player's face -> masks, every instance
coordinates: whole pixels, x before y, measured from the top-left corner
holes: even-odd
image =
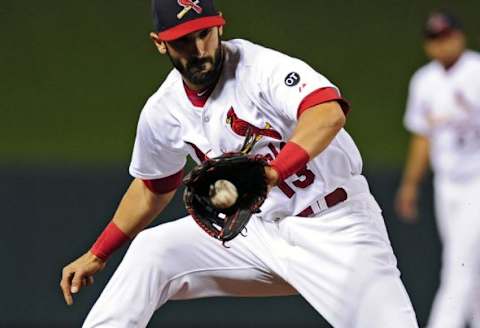
[[[212,28],[203,30],[189,34],[177,40],[166,42],[166,47],[167,53],[174,67],[181,73],[184,78],[194,86],[200,88],[208,86],[213,83],[217,79],[221,69],[222,61],[221,32],[216,26]]]
[[[424,48],[427,55],[430,58],[438,61],[447,67],[453,64],[461,55],[465,48],[465,38],[462,32],[452,32],[447,35],[440,37],[432,39],[428,39],[425,41]]]

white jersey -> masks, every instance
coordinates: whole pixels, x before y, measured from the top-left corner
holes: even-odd
[[[466,51],[453,67],[446,71],[439,62],[432,62],[419,69],[412,78],[410,85],[405,124],[408,130],[416,134],[428,136],[431,146],[431,163],[437,178],[456,180],[468,179],[480,173],[480,54],[470,51]]]
[[[175,174],[183,168],[189,154],[198,164],[206,155],[210,158],[240,150],[246,139],[241,126],[247,124],[268,132],[254,146],[251,154],[260,154],[275,158],[284,143],[288,141],[297,122],[298,108],[306,96],[319,89],[326,88],[338,91],[333,84],[302,61],[244,40],[223,41],[226,52],[223,69],[218,82],[203,108],[193,106],[187,97],[180,73],[173,69],[159,89],[147,102],[140,116],[130,170],[132,176],[141,179],[158,179]],[[362,161],[358,150],[348,133],[342,129],[327,148],[318,156],[309,162],[305,169],[286,179],[285,183],[271,191],[261,209],[263,218],[268,220],[297,214],[321,196],[331,192],[353,177],[361,175]]]
[[[361,174],[362,163],[358,150],[348,134],[342,129],[327,148],[304,168],[271,190],[259,213],[252,215],[247,225],[248,235],[230,240],[227,247],[204,232],[189,215],[140,232],[133,241],[125,257],[85,321],[83,328],[118,327],[146,327],[154,311],[170,300],[184,300],[197,298],[235,296],[239,297],[284,296],[299,293],[335,328],[418,328],[412,306],[401,281],[380,208],[370,193],[365,179]],[[162,186],[179,177],[189,154],[196,162],[242,149],[247,131],[253,131],[261,137],[250,151],[273,159],[280,151],[281,144],[288,141],[296,124],[298,113],[323,102],[335,100],[342,102],[338,91],[328,80],[301,61],[243,40],[224,41],[225,52],[224,65],[218,82],[207,99],[184,88],[181,75],[173,70],[158,91],[147,101],[140,118],[130,171],[138,179],[156,180]],[[328,205],[329,196],[343,190],[348,198],[327,208],[320,206],[321,201]],[[309,206],[312,215],[298,215]]]

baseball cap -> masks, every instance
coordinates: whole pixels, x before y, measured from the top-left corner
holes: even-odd
[[[190,33],[200,30],[217,26],[222,26],[226,23],[224,19],[216,10],[212,0],[152,0],[152,7],[154,26],[155,30],[158,34],[159,38],[164,41],[171,41],[182,37]]]
[[[445,11],[433,11],[428,17],[425,24],[424,29],[424,36],[428,39],[432,39],[444,36],[453,31],[462,30],[462,25],[460,21],[456,17],[449,13]]]

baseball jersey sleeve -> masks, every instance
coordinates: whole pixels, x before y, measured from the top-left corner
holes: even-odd
[[[260,61],[262,65],[261,87],[268,103],[274,108],[282,113],[292,120],[297,120],[302,112],[318,104],[330,101],[338,101],[342,106],[344,112],[348,112],[348,103],[344,101],[337,87],[332,84],[329,80],[302,61],[274,51]]]
[[[404,124],[407,130],[415,134],[424,135],[428,135],[430,132],[430,128],[427,114],[425,105],[422,101],[421,96],[421,92],[419,83],[418,76],[414,76],[411,81],[409,87],[406,111],[404,118]]]
[[[186,163],[187,154],[179,147],[175,141],[175,128],[170,126],[164,122],[156,120],[147,110],[143,110],[140,117],[129,171],[132,176],[144,180],[153,180],[173,176],[182,170]],[[171,132],[165,135],[165,131]]]

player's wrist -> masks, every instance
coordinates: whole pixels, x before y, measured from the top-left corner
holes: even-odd
[[[267,184],[272,187],[277,185],[280,179],[279,176],[278,171],[274,168],[270,166],[265,166],[265,173],[267,180]]]
[[[278,181],[282,181],[304,168],[310,160],[310,156],[306,150],[295,142],[289,141],[282,149],[276,158],[270,164],[273,170],[275,170],[278,175]]]
[[[90,253],[99,259],[105,262],[115,251],[128,241],[130,240],[129,236],[122,231],[112,220],[103,231],[95,242],[90,249]]]
[[[103,263],[107,261],[103,259],[94,254],[91,249],[87,252],[86,257],[87,255],[87,260],[91,262],[96,262]]]

